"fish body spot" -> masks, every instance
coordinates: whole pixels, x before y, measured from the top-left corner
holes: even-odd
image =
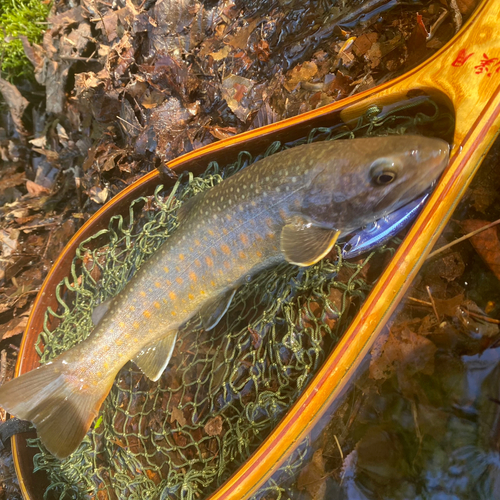
[[[221,245],[221,250],[224,254],[229,255],[231,254],[231,250],[228,245],[223,244],[225,245]]]
[[[245,233],[241,233],[240,236],[240,240],[243,244],[244,245],[248,245],[249,241],[247,235]]]
[[[195,272],[191,271],[189,273],[189,277],[191,281],[196,282],[197,278],[197,276]]]
[[[98,376],[96,377],[102,378],[102,372],[98,371],[96,375]]]
[[[205,257],[206,264],[210,267],[214,266],[213,265],[213,261],[210,257],[206,256],[208,257]]]
[[[225,228],[223,228],[222,231],[224,235],[227,235],[228,234],[228,230]]]
[[[201,243],[200,242],[198,239],[195,239],[194,242],[196,246],[200,246]]]
[[[168,267],[164,267],[163,269],[165,273],[169,273],[169,268]]]
[[[208,232],[210,236],[213,236],[214,234],[213,230],[209,229],[208,228]]]
[[[133,322],[133,326],[135,329],[139,329],[140,325],[137,321],[135,321]]]
[[[149,319],[151,316],[151,315],[150,311],[146,310],[142,313],[143,315],[143,316]]]
[[[161,307],[159,302],[155,301],[153,304],[156,309],[160,309],[160,307]]]
[[[201,267],[201,263],[199,259],[196,259],[194,262],[197,267]]]
[[[131,305],[130,307],[129,305],[129,310],[131,311],[135,311],[135,306]]]
[[[155,287],[157,288],[161,288],[161,284],[159,282],[155,282]]]
[[[171,311],[171,315],[174,316],[176,316],[177,313],[175,311]]]
[[[240,259],[245,260],[246,258],[246,254],[242,251],[241,251],[237,254],[239,255]]]
[[[123,345],[123,341],[121,339],[117,339],[115,342],[116,345],[119,346]]]
[[[119,322],[119,327],[121,328],[125,328],[125,326],[126,326],[124,322]]]
[[[179,254],[179,256],[178,256],[181,261],[183,261],[185,258],[184,254]]]
[[[213,280],[211,280],[210,283],[212,287],[215,287],[216,285],[215,281]]]
[[[144,291],[140,291],[139,294],[140,296],[145,297],[146,297],[146,293]]]
[[[261,258],[262,257],[262,253],[260,251],[256,251],[256,254],[258,258]]]
[[[172,284],[173,283],[169,280],[166,280],[166,282],[167,286],[171,286]]]
[[[214,258],[217,254],[217,252],[215,248],[213,246],[211,249],[212,256],[213,254]]]
[[[173,301],[177,300],[175,299],[177,298],[175,293],[174,292],[170,292],[169,294],[169,298]]]
[[[189,292],[188,297],[191,301],[192,300],[194,299],[194,295],[190,293]]]
[[[231,266],[230,267],[230,262],[228,261],[224,261],[223,264],[224,268],[229,270]]]
[[[177,277],[176,280],[176,281],[178,284],[182,284],[183,283],[183,279],[181,277]]]

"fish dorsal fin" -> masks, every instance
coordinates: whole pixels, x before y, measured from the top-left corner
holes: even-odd
[[[153,381],[157,381],[160,377],[170,361],[177,337],[177,331],[175,330],[169,332],[166,336],[159,340],[144,347],[133,359],[133,360],[146,376]]]
[[[202,192],[195,195],[183,203],[177,212],[177,217],[180,224],[186,218],[195,205],[203,198],[205,192]]]
[[[96,306],[93,311],[92,314],[91,318],[94,325],[95,327],[99,323],[107,312],[109,310],[112,299],[107,299],[107,300]]]
[[[280,243],[281,250],[284,255],[286,260],[290,263],[305,267],[315,264],[329,253],[333,247],[339,236],[340,231],[335,229],[326,229],[315,225],[305,218],[300,216],[295,216],[292,221],[283,227],[281,234]]]
[[[236,289],[231,289],[221,295],[220,295],[206,303],[200,310],[200,315],[204,329],[208,331],[215,327],[228,309],[236,292]]]

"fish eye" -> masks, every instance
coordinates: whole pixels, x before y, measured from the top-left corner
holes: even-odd
[[[374,184],[381,186],[385,186],[390,184],[395,181],[397,177],[397,173],[394,162],[382,159],[375,162],[370,170],[370,174],[371,180]]]

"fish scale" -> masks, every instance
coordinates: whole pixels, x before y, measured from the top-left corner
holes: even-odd
[[[121,367],[132,359],[149,378],[157,380],[167,365],[175,345],[178,330],[198,313],[206,331],[212,329],[227,310],[237,288],[246,280],[263,269],[284,261],[303,266],[312,265],[330,252],[339,236],[376,220],[404,205],[427,188],[439,176],[447,162],[449,147],[444,141],[415,136],[399,137],[394,136],[308,144],[287,150],[256,162],[208,191],[196,195],[178,210],[179,226],[115,298],[101,305],[94,311],[95,329],[88,338],[45,365],[0,387],[0,405],[14,415],[33,422],[42,441],[50,452],[62,459],[75,450],[89,428]]]

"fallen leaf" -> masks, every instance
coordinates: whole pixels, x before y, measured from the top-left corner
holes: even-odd
[[[27,135],[27,133],[22,122],[22,116],[26,107],[28,106],[28,101],[23,97],[18,89],[12,84],[0,78],[0,92],[2,95],[4,100],[8,106],[15,128],[20,135]]]
[[[325,472],[325,460],[323,457],[323,449],[321,448],[314,453],[310,463],[303,468],[300,473],[297,482],[297,486],[299,490],[306,490],[313,500],[320,500],[324,499],[326,492],[326,480],[328,476]]]
[[[290,93],[297,88],[301,82],[306,82],[312,79],[318,72],[318,68],[316,64],[312,61],[308,62],[307,61],[302,64],[297,65],[291,70],[287,74],[287,79],[284,86]]]
[[[7,323],[0,326],[0,339],[3,340],[7,339],[19,334],[23,333],[27,323],[28,317],[16,317],[12,319]]]
[[[470,242],[476,251],[494,274],[500,281],[500,241],[498,237],[498,227],[491,227],[470,238]],[[465,233],[468,233],[490,224],[490,221],[471,219],[460,222],[460,224]]]
[[[220,436],[222,432],[223,426],[223,421],[221,416],[217,414],[217,416],[210,419],[204,427],[204,430],[207,435],[212,436]]]
[[[226,101],[228,105],[233,112],[241,121],[245,122],[251,111],[251,102],[247,97],[255,84],[252,80],[234,75],[231,75],[223,80],[222,89],[222,96]]]
[[[108,190],[106,187],[102,189],[98,186],[94,186],[89,190],[89,195],[90,199],[99,204],[104,204],[108,196]]]
[[[49,189],[34,182],[30,180],[26,180],[26,186],[28,193],[32,196],[39,196],[43,194],[47,194],[51,191]]]
[[[175,406],[172,408],[170,420],[172,424],[173,422],[177,421],[182,428],[186,425],[187,421],[182,411],[177,407]]]

